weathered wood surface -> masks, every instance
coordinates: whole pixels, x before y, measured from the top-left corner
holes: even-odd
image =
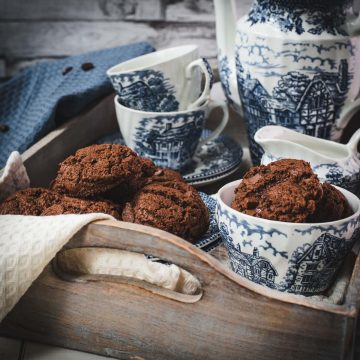
[[[29,339],[121,358],[174,359],[204,358],[211,359],[345,359],[350,354],[357,310],[354,303],[347,303],[341,306],[321,304],[301,299],[293,295],[285,295],[252,283],[234,274],[212,257],[179,238],[159,230],[133,224],[111,221],[103,221],[88,226],[76,235],[67,247],[97,246],[121,249],[154,255],[175,263],[189,271],[201,281],[204,293],[201,300],[193,304],[185,304],[156,295],[135,286],[103,282],[75,283],[63,281],[55,276],[49,265],[0,326],[0,334],[19,336]]]
[[[0,0],[0,59],[3,59],[3,75],[0,71],[0,77],[11,76],[21,69],[37,62],[125,44],[136,41],[150,41],[157,49],[191,43],[199,44],[201,55],[215,59],[217,52],[213,0],[82,0],[74,1],[70,0],[58,1],[36,0],[29,1],[13,0]],[[243,14],[249,7],[253,0],[237,1],[239,15]]]

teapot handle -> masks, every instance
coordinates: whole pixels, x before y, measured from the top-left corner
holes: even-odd
[[[347,32],[348,32],[350,36],[355,36],[360,35],[360,11],[358,14],[354,14],[349,16],[348,17],[345,24],[345,28]]]

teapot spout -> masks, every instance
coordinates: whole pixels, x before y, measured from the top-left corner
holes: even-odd
[[[240,100],[237,87],[235,60],[235,46],[236,24],[236,8],[233,0],[214,0],[216,25],[216,34],[218,49],[218,55],[219,71],[222,85],[226,96],[230,103],[236,104],[236,108],[240,109]]]

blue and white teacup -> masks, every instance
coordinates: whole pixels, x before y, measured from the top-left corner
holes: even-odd
[[[115,103],[116,115],[121,132],[126,144],[140,155],[152,159],[156,165],[169,168],[176,170],[180,170],[186,167],[191,161],[197,148],[203,144],[218,137],[225,127],[228,121],[228,109],[225,102],[217,102],[209,100],[199,107],[195,109],[175,112],[146,112],[129,108],[124,106],[119,103],[119,96],[115,96]],[[216,129],[212,131],[208,137],[200,139],[207,117],[213,110],[219,107],[222,109],[223,114]]]
[[[217,219],[220,232],[224,243],[227,248],[232,268],[235,272],[251,281],[280,291],[305,295],[315,295],[323,292],[331,286],[334,276],[360,234],[360,202],[359,198],[347,190],[337,187],[345,197],[353,211],[353,215],[337,221],[318,223],[294,223],[269,220],[251,216],[237,211],[230,207],[234,197],[234,191],[242,180],[237,180],[222,187],[217,193]]]
[[[160,112],[164,112],[179,111],[196,108],[200,106],[209,99],[213,80],[213,74],[210,66],[206,59],[199,57],[199,51],[197,45],[186,45],[158,51],[135,58],[117,65],[108,70],[107,74],[115,90],[119,97],[119,103],[130,108],[143,111]],[[201,89],[201,72],[205,78],[204,89]]]

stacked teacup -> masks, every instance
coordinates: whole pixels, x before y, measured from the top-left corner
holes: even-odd
[[[212,69],[206,59],[199,57],[198,47],[194,45],[186,45],[158,51],[133,59],[110,68],[107,73],[117,94],[114,98],[117,118],[122,135],[126,144],[140,155],[151,159],[159,166],[171,168],[175,170],[182,170],[190,163],[198,147],[204,143],[214,139],[222,132],[228,121],[228,110],[226,104],[210,100],[210,94],[213,81]],[[205,127],[206,119],[212,110],[221,106],[223,114],[216,129],[212,131],[208,137],[202,138],[202,132]],[[202,75],[205,80],[202,90]]]

